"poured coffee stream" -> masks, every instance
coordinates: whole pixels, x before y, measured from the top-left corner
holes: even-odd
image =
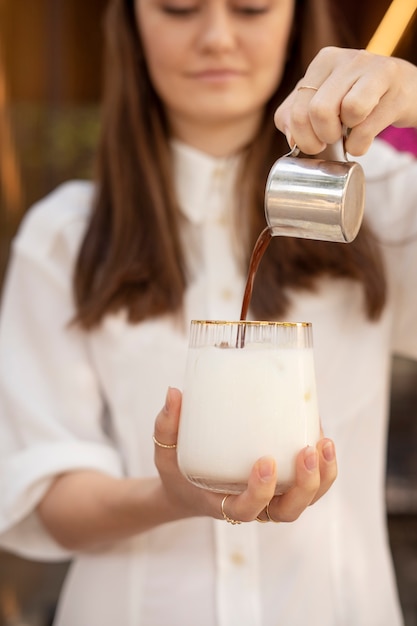
[[[254,281],[259,264],[269,244],[272,237],[272,230],[267,226],[261,233],[258,238],[253,249],[250,261],[247,279],[241,308],[240,321],[246,321],[248,311],[252,295]],[[243,348],[245,341],[245,325],[243,324],[238,327],[236,346],[237,347]]]

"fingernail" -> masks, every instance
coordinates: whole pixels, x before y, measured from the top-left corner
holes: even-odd
[[[312,471],[316,469],[318,463],[317,458],[317,451],[312,446],[308,446],[305,451],[304,463],[307,470]]]
[[[164,408],[166,412],[169,412],[170,404],[170,393],[171,387],[168,387],[167,393],[166,395],[165,404]]]
[[[334,460],[335,456],[335,452],[333,442],[329,441],[324,444],[324,445],[322,449],[323,456],[326,461],[330,462]]]
[[[258,469],[259,477],[264,481],[269,481],[272,477],[274,473],[274,465],[271,459],[265,458],[259,461],[258,465]]]

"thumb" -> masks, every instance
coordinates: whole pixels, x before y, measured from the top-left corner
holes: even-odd
[[[179,389],[169,387],[168,389],[164,406],[157,416],[154,429],[154,436],[158,443],[163,445],[159,447],[172,446],[177,442],[179,419],[181,407],[182,395]]]

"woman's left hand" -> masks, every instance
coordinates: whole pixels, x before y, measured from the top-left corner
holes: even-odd
[[[275,114],[275,125],[285,134],[290,145],[296,144],[305,154],[317,154],[341,138],[343,126],[350,129],[346,144],[346,151],[358,157],[367,151],[375,137],[390,124],[400,127],[417,127],[417,67],[405,60],[368,53],[367,51],[328,47],[322,49],[313,60],[297,86],[278,108]]]
[[[177,389],[171,388],[168,392],[166,404],[156,418],[154,435],[155,447],[155,463],[160,476],[162,489],[158,493],[158,505],[171,514],[163,521],[198,516],[205,516],[237,522],[264,521],[280,521],[291,522],[296,520],[308,506],[320,499],[330,488],[337,476],[337,464],[334,444],[329,438],[321,438],[316,447],[307,447],[300,451],[296,458],[295,485],[283,495],[274,496],[275,486],[279,469],[271,457],[262,457],[255,463],[249,476],[246,490],[238,495],[227,496],[227,504],[224,495],[194,486],[181,474],[178,463],[176,446],[182,397],[181,392]]]

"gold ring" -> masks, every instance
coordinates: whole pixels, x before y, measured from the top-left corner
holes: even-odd
[[[272,522],[277,524],[280,523],[280,522],[272,518],[269,511],[269,504],[270,504],[269,502],[266,506],[266,514],[268,518],[268,520]]]
[[[166,449],[174,449],[178,446],[177,445],[176,443],[172,444],[165,444],[161,442],[156,439],[155,435],[152,435],[152,438],[155,444],[159,447]]]
[[[232,519],[227,516],[224,510],[224,505],[226,501],[230,494],[226,494],[228,495],[225,495],[221,503],[221,510],[223,517],[225,520],[227,522],[233,525],[238,525],[242,523],[241,521]]]
[[[307,85],[301,85],[297,88],[297,92],[298,91],[305,89],[316,91],[318,91],[318,88],[313,86]]]
[[[260,523],[268,523],[270,520],[268,515],[267,518],[268,519],[261,519],[258,514],[257,518],[256,516],[256,521]]]

